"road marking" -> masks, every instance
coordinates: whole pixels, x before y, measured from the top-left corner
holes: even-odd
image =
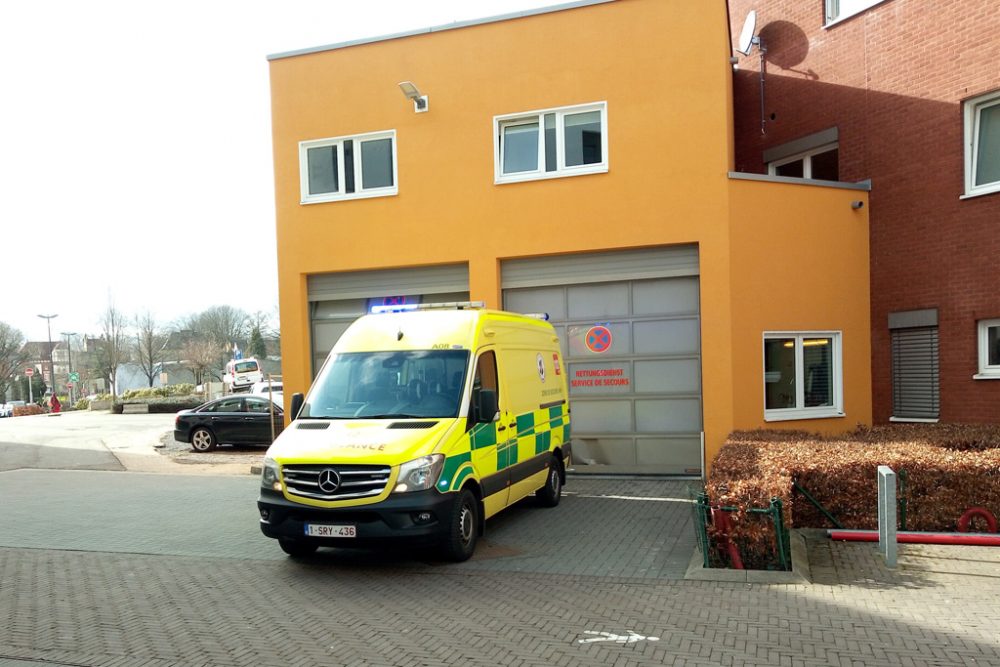
[[[694,503],[694,500],[677,498],[663,497],[641,497],[614,495],[596,495],[580,494],[573,492],[564,491],[563,494],[569,496],[575,496],[581,498],[606,499],[665,502]]]
[[[623,644],[630,644],[642,641],[658,641],[660,638],[653,636],[643,636],[629,630],[627,635],[619,635],[611,633],[598,631],[584,631],[584,634],[595,635],[590,638],[578,640],[578,643],[585,644],[599,642],[609,642]]]

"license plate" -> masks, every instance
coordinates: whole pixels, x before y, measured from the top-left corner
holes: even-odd
[[[305,535],[311,537],[344,538],[352,538],[357,537],[356,526],[350,525],[305,524]]]

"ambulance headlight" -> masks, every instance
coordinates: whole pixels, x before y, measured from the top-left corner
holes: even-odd
[[[267,489],[279,492],[282,492],[282,486],[279,477],[279,467],[275,460],[266,457],[263,462],[261,481],[261,487]]]
[[[444,466],[445,456],[441,454],[432,454],[401,464],[394,493],[400,493],[424,490],[432,488],[437,481]]]

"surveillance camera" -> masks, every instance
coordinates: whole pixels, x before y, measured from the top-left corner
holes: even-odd
[[[864,207],[864,202],[859,200],[856,200],[851,202],[851,208],[855,210],[856,210],[860,209]]]

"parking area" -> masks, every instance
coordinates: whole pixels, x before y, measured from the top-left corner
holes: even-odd
[[[562,504],[546,510],[525,502],[491,521],[475,558],[463,564],[445,563],[428,553],[321,550],[314,558],[292,561],[258,532],[255,502],[257,480],[248,476],[169,475],[83,471],[15,470],[0,475],[0,666],[29,664],[168,667],[184,665],[706,665],[955,664],[1000,665],[998,559],[989,549],[901,548],[901,567],[891,572],[882,567],[871,544],[837,545],[811,538],[813,584],[771,585],[689,581],[682,579],[694,545],[685,482],[571,478]]]

